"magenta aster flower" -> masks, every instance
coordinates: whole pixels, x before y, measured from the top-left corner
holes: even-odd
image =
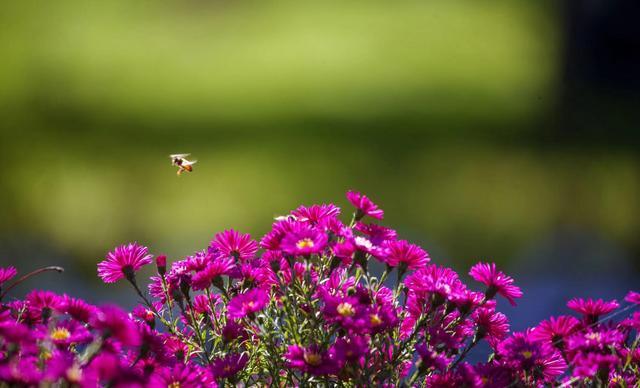
[[[561,316],[557,317],[552,317],[548,320],[543,321],[529,333],[533,340],[538,340],[545,341],[560,349],[563,349],[565,344],[565,340],[573,333],[580,329],[580,321],[572,316]]]
[[[135,272],[139,270],[142,266],[152,263],[152,257],[148,252],[148,248],[134,243],[120,246],[113,251],[108,253],[106,259],[98,264],[98,275],[106,283],[113,283],[125,277],[132,278]]]
[[[414,347],[420,357],[420,369],[424,368],[424,370],[433,369],[437,370],[441,372],[445,372],[450,363],[453,361],[453,357],[447,357],[445,354],[438,352],[429,345],[427,344],[419,344]]]
[[[371,242],[375,245],[382,245],[385,241],[397,239],[397,233],[395,230],[382,226],[375,224],[365,224],[361,222],[357,222],[354,228],[358,231],[366,235]]]
[[[402,266],[409,269],[419,269],[424,267],[430,260],[428,254],[421,248],[404,240],[399,240],[397,241],[391,241],[385,244],[385,262],[392,267]]]
[[[595,300],[591,299],[573,298],[567,304],[568,308],[582,314],[588,323],[593,323],[597,321],[599,316],[610,313],[619,307],[617,300],[606,301],[599,299]]]
[[[227,314],[230,319],[240,319],[246,316],[250,317],[255,313],[263,309],[269,303],[269,295],[264,289],[256,288],[236,296],[230,300],[227,306]]]
[[[625,297],[625,301],[635,304],[640,305],[640,293],[632,291],[630,291]]]
[[[244,261],[251,259],[254,257],[258,249],[258,245],[256,241],[252,240],[250,234],[242,234],[232,229],[215,235],[215,239],[210,242],[210,249],[214,250],[234,259]]]
[[[62,300],[59,306],[59,311],[65,313],[69,315],[73,318],[81,322],[86,323],[88,322],[90,317],[94,314],[97,308],[94,306],[81,299],[71,297],[66,294],[62,296]]]
[[[167,366],[156,369],[150,378],[149,387],[165,387],[194,388],[198,388],[203,386],[208,377],[206,371],[195,365],[178,363],[171,367]]]
[[[212,283],[222,275],[230,275],[235,268],[234,259],[223,255],[219,255],[216,257],[211,259],[211,260],[204,269],[194,274],[191,279],[191,283],[193,290],[200,290],[205,289],[212,285]]]
[[[314,375],[325,375],[335,373],[340,369],[340,365],[344,358],[337,352],[335,347],[333,352],[326,351],[315,345],[305,348],[295,345],[290,345],[284,357],[286,360],[288,367],[295,369]]]
[[[93,338],[89,331],[81,324],[76,321],[67,320],[67,321],[58,322],[50,328],[42,328],[46,331],[44,337],[46,338],[55,344],[62,347],[67,347],[72,344],[82,344],[90,342]]]
[[[301,226],[286,234],[282,240],[281,247],[283,251],[290,255],[297,256],[307,256],[321,253],[327,245],[328,238],[326,234],[308,226]]]
[[[124,345],[136,346],[140,344],[141,340],[141,335],[134,321],[130,319],[128,315],[117,306],[106,305],[97,310],[95,315],[91,317],[90,323],[94,328],[103,332],[103,336],[115,338]]]
[[[5,268],[1,267],[0,268],[0,287],[2,287],[3,283],[11,279],[17,274],[17,270],[12,266],[10,266]]]
[[[533,340],[527,332],[519,332],[514,334],[510,337],[498,344],[497,352],[501,356],[504,363],[516,371],[525,372],[529,375],[546,382],[552,381],[566,370],[567,364],[558,351],[557,351],[549,344],[545,342]]]
[[[416,271],[407,277],[404,282],[408,289],[426,296],[434,295],[434,304],[438,305],[447,300],[455,300],[461,298],[466,291],[466,287],[459,279],[457,273],[449,268],[437,266],[437,265],[430,264],[425,267]]]
[[[211,367],[212,372],[214,377],[218,379],[223,378],[229,378],[233,377],[244,368],[248,362],[249,358],[245,353],[240,354],[231,354],[224,357],[213,360]]]
[[[50,291],[34,290],[25,297],[27,309],[27,314],[29,319],[34,322],[46,322],[54,311],[60,311],[61,306],[63,301],[62,297]]]
[[[499,312],[496,312],[494,308],[479,308],[471,315],[478,328],[478,338],[487,338],[490,343],[495,343],[505,338],[509,331],[509,325],[507,317],[503,314]]]
[[[496,292],[506,298],[511,304],[515,306],[515,302],[514,299],[519,298],[523,295],[519,287],[513,285],[514,280],[497,269],[495,263],[478,263],[472,267],[469,274],[473,279],[486,285],[488,288],[485,293],[487,299],[491,299],[495,296]]]
[[[377,205],[367,197],[367,196],[355,191],[350,190],[346,193],[346,197],[357,210],[356,215],[356,220],[361,220],[364,216],[368,216],[377,219],[383,219],[384,215],[383,210],[379,209]]]
[[[313,205],[309,207],[301,206],[294,211],[292,213],[296,220],[300,222],[308,223],[312,225],[316,225],[328,219],[337,217],[340,213],[340,208],[339,208],[332,204],[323,204],[321,205]]]

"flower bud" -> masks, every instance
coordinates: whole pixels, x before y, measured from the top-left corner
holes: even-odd
[[[155,260],[158,272],[161,276],[164,276],[166,272],[166,256],[164,255],[158,255]]]

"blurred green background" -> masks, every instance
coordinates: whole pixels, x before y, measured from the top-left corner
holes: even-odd
[[[477,1],[328,2],[121,1],[4,2],[0,7],[0,84],[1,144],[0,261],[26,271],[39,265],[64,263],[73,270],[58,288],[66,290],[78,283],[100,293],[94,265],[114,245],[136,240],[150,246],[152,251],[179,258],[207,245],[215,232],[232,227],[259,237],[269,229],[272,218],[303,204],[333,201],[349,212],[343,193],[350,187],[367,193],[386,210],[386,224],[398,229],[407,239],[422,243],[438,263],[447,263],[462,271],[478,259],[493,259],[519,275],[543,281],[561,266],[571,276],[590,270],[596,280],[581,276],[573,288],[594,290],[594,280],[607,291],[621,280],[610,268],[632,279],[639,273],[640,167],[637,150],[638,96],[637,67],[621,68],[638,59],[623,39],[633,42],[635,30],[616,35],[623,43],[611,53],[607,29],[590,18],[628,27],[635,23],[616,0],[588,14],[574,1]],[[194,173],[177,178],[167,156],[184,151],[198,160]]]

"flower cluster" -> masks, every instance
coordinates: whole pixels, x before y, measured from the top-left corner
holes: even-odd
[[[369,197],[350,190],[346,197],[355,208],[349,224],[340,219],[340,209],[332,204],[301,206],[274,222],[270,231],[258,241],[233,229],[216,234],[208,247],[169,265],[165,256],[152,257],[146,247],[133,243],[114,248],[98,266],[98,275],[106,283],[129,282],[141,302],[129,313],[111,305],[95,306],[75,297],[34,290],[22,300],[2,301],[13,285],[3,287],[17,275],[15,268],[0,268],[0,381],[12,386],[51,385],[93,387],[308,386],[358,386],[501,387],[553,385],[600,386],[636,386],[640,380],[640,311],[640,293],[630,292],[623,307],[615,301],[572,299],[567,306],[576,314],[552,317],[523,332],[510,332],[508,318],[497,309],[503,298],[513,305],[523,292],[493,263],[477,263],[468,273],[478,286],[470,289],[453,269],[433,263],[428,253],[416,244],[400,239],[395,231],[378,223],[385,214]],[[483,341],[491,352],[482,363],[470,364],[466,357]],[[156,273],[145,288],[138,285],[137,271],[155,261]],[[370,269],[374,261],[384,270],[375,276]],[[624,313],[623,319],[615,322],[608,316]]]

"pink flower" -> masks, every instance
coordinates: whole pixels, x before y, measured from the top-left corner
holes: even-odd
[[[321,253],[327,245],[328,238],[326,234],[308,226],[302,226],[298,227],[293,231],[286,234],[282,240],[281,247],[283,251],[290,255],[297,256],[307,256]]]
[[[212,372],[215,378],[228,378],[233,377],[245,367],[249,360],[249,357],[244,353],[240,354],[231,354],[224,357],[213,360],[211,367]]]
[[[256,241],[252,240],[250,234],[242,234],[232,229],[217,234],[210,244],[210,249],[216,251],[220,252],[226,256],[245,261],[253,258],[258,249],[258,245]]]
[[[513,285],[514,280],[502,272],[497,270],[495,263],[478,263],[472,267],[469,274],[473,279],[486,285],[488,288],[485,292],[487,299],[491,299],[495,296],[496,292],[506,298],[511,304],[515,306],[515,302],[514,299],[522,297],[522,293],[519,287]]]
[[[590,299],[574,298],[567,303],[567,307],[583,315],[589,324],[597,321],[599,316],[610,313],[619,307],[617,300],[605,301],[601,299],[594,300]]]
[[[201,290],[210,287],[213,282],[221,276],[231,274],[235,267],[234,259],[227,256],[220,255],[217,257],[212,259],[212,261],[203,269],[192,276],[191,283],[193,290]]]
[[[251,317],[254,313],[263,309],[269,303],[269,295],[265,290],[257,288],[236,296],[230,300],[227,306],[227,314],[230,319],[240,319],[246,316]]]
[[[141,335],[134,321],[130,319],[128,315],[122,310],[116,306],[107,305],[100,308],[90,320],[90,324],[96,329],[102,331],[104,336],[112,337],[118,340],[124,345],[136,346],[141,343]]]
[[[1,267],[0,268],[0,287],[7,281],[11,279],[17,274],[17,270],[12,266],[10,266],[5,268]]]
[[[346,197],[357,210],[356,213],[356,220],[361,220],[364,216],[368,216],[377,219],[383,219],[384,215],[384,211],[378,208],[378,206],[367,197],[367,196],[355,191],[350,191],[346,192]]]
[[[385,252],[384,259],[387,264],[392,267],[403,266],[409,269],[419,269],[424,267],[430,260],[429,256],[423,249],[416,245],[411,244],[404,240],[399,240],[397,241],[391,241],[385,244]]]
[[[640,305],[640,293],[638,292],[630,291],[625,297],[625,301],[635,304]]]
[[[543,321],[529,333],[532,339],[545,341],[552,344],[555,348],[563,349],[565,344],[565,340],[573,333],[580,329],[580,321],[574,317],[570,316],[561,316],[557,317],[552,317],[548,320]]]
[[[139,270],[142,266],[152,263],[152,257],[148,252],[148,248],[131,242],[130,244],[117,247],[114,251],[108,253],[106,259],[98,264],[98,275],[106,283],[113,283],[123,278],[133,278],[135,272]]]

